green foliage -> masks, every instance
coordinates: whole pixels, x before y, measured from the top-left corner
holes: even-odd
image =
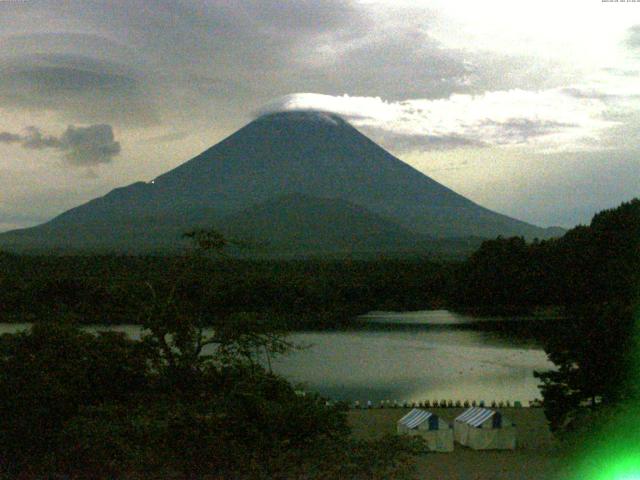
[[[511,291],[503,289],[507,285],[520,284],[520,270],[526,255],[526,245],[523,238],[517,238],[504,239],[500,237],[496,240],[483,242],[479,250],[474,253],[465,264],[461,276],[466,282],[460,283],[456,298],[457,302],[476,306],[489,299],[497,305],[507,305],[510,298],[520,298]]]
[[[149,388],[146,361],[139,345],[116,333],[93,335],[82,332],[70,325],[43,323],[32,326],[30,331],[0,337],[0,421],[0,450],[2,454],[2,464],[9,469],[46,455],[63,425],[84,407],[99,404],[106,401],[126,401]]]
[[[2,336],[0,374],[0,447],[1,455],[0,471],[8,474],[20,472],[28,478],[38,478],[55,473],[81,479],[110,478],[327,478],[336,473],[339,478],[390,478],[408,471],[417,447],[414,443],[394,438],[365,443],[351,440],[346,420],[346,405],[327,406],[322,398],[312,395],[298,395],[289,383],[254,364],[250,366],[241,358],[220,365],[212,358],[192,365],[191,375],[183,375],[177,386],[174,370],[147,368],[154,353],[144,341],[132,341],[115,334],[88,334],[70,325],[36,324],[30,331]]]
[[[200,230],[191,233],[197,248],[196,254],[179,258],[174,267],[173,285],[168,290],[158,294],[152,284],[147,283],[150,293],[148,301],[142,303],[142,313],[140,317],[142,329],[142,343],[150,354],[154,368],[176,387],[190,389],[205,367],[248,365],[255,371],[261,355],[266,356],[270,364],[272,356],[286,353],[295,346],[285,340],[283,327],[274,319],[265,320],[261,315],[243,311],[219,318],[207,308],[216,301],[206,281],[194,275],[194,269],[201,258],[199,254],[210,252],[218,255],[227,243],[226,239],[217,232]],[[182,301],[178,300],[179,291],[186,293]],[[214,352],[206,355],[203,350],[208,347]],[[205,326],[211,326],[210,333],[205,333]]]
[[[111,403],[82,409],[79,413],[67,421],[56,437],[54,458],[41,467],[69,474],[76,478],[116,478],[139,471],[144,471],[148,474],[160,474],[165,466],[162,460],[164,451],[160,451],[169,432],[166,418],[167,410],[154,403],[141,404]]]
[[[232,389],[206,389],[208,396],[199,398],[167,396],[157,396],[143,404],[127,405],[109,404],[84,410],[67,423],[60,435],[60,449],[57,461],[63,470],[78,476],[90,476],[95,472],[112,475],[161,473],[183,477],[197,478],[215,473],[228,478],[252,474],[251,468],[267,470],[272,457],[280,455],[282,450],[303,448],[314,443],[345,439],[347,431],[343,413],[335,408],[328,408],[316,398],[297,397],[287,383],[275,377],[261,375],[249,381],[246,374],[236,370]]]
[[[443,306],[450,283],[450,264],[440,265],[424,259],[383,259],[368,261],[331,260],[267,261],[218,258],[207,255],[172,257],[86,256],[25,256],[0,256],[0,322],[36,322],[56,316],[71,318],[80,323],[103,324],[140,323],[156,297],[156,309],[161,307],[160,300],[171,298],[172,305],[184,315],[201,316],[203,323],[241,312],[258,312],[269,317],[286,320],[289,328],[323,328],[348,324],[354,316],[373,310],[412,310]]]
[[[220,232],[212,230],[201,229],[197,229],[184,234],[183,237],[192,240],[198,249],[205,251],[210,251],[221,252],[224,248],[228,246],[229,242]]]
[[[370,479],[405,478],[412,470],[414,457],[425,450],[420,439],[391,436],[374,441],[354,441],[347,436],[342,412],[323,406],[313,399],[297,398],[287,395],[286,401],[264,398],[254,393],[251,403],[261,407],[255,410],[245,404],[235,405],[231,409],[215,401],[199,405],[187,404],[156,404],[133,410],[109,406],[84,412],[68,423],[61,436],[61,452],[57,459],[58,470],[70,473],[75,478],[100,478],[128,476],[132,478],[154,478],[305,479],[341,478]]]
[[[596,411],[614,404],[640,399],[640,378],[636,373],[639,363],[640,342],[638,337],[636,311],[640,289],[640,200],[636,199],[617,208],[599,213],[588,227],[579,227],[567,233],[556,245],[566,281],[563,300],[571,316],[560,324],[554,334],[547,339],[545,348],[549,358],[558,367],[557,371],[538,373],[545,402],[545,412],[552,428],[560,433],[572,429],[585,410]]]
[[[497,239],[484,242],[478,250],[466,261],[458,269],[450,298],[453,304],[460,307],[476,309],[486,313],[516,313],[530,310],[534,307],[556,305],[561,302],[561,288],[559,290],[558,273],[554,268],[554,241],[528,243],[521,237],[505,238],[499,237]]]
[[[319,480],[326,479],[379,480],[412,478],[415,468],[414,457],[424,452],[424,441],[418,437],[402,437],[389,435],[377,440],[366,440],[356,441],[344,439],[336,442],[317,443],[298,450],[285,449],[268,461],[268,470],[255,470],[241,478],[266,480],[274,478],[283,479],[300,479]]]
[[[550,360],[557,366],[557,370],[539,373],[535,375],[542,380],[541,391],[543,395],[545,412],[553,431],[571,430],[575,417],[581,415],[581,410],[588,408],[592,410],[628,399],[636,395],[638,386],[633,374],[636,367],[634,356],[636,345],[634,320],[630,308],[615,304],[590,305],[588,309],[562,322],[553,336],[547,340],[546,351]]]
[[[451,302],[460,307],[478,309],[490,312],[525,311],[541,306],[563,305],[571,313],[582,305],[609,302],[620,302],[628,304],[638,293],[636,286],[640,280],[640,199],[635,199],[614,209],[603,211],[594,216],[590,226],[579,226],[567,232],[562,238],[527,244],[521,237],[503,238],[487,241],[458,268],[450,298]]]
[[[629,304],[638,300],[638,285],[640,285],[640,199],[635,199],[614,209],[603,211],[595,215],[589,227],[570,231],[562,240],[560,247],[567,261],[566,268],[574,272],[572,278],[575,282],[574,296],[568,299],[576,304],[614,302]]]

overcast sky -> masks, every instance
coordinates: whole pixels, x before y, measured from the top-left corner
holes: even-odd
[[[0,1],[0,231],[37,224],[116,187],[153,178],[210,147],[263,112],[284,109],[315,108],[337,112],[398,157],[461,194],[491,209],[543,226],[588,223],[594,212],[640,195],[640,3],[603,2],[599,0],[464,1],[340,0],[98,1]]]

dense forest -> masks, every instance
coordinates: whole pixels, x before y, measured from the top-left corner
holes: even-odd
[[[594,216],[590,226],[579,226],[569,231],[562,238],[527,243],[521,238],[500,238],[484,242],[481,247],[455,270],[456,278],[449,283],[455,287],[450,292],[450,302],[456,306],[488,311],[527,310],[537,306],[561,306],[571,312],[582,306],[614,301],[629,302],[636,293],[640,272],[639,264],[640,260],[640,200],[636,199],[613,209],[603,211]]]
[[[345,324],[354,316],[373,310],[412,310],[443,307],[489,314],[527,313],[539,307],[557,307],[571,311],[584,304],[597,304],[612,298],[629,298],[631,285],[636,285],[638,273],[635,242],[638,235],[638,199],[614,209],[596,214],[590,226],[578,226],[557,239],[527,243],[522,237],[500,238],[486,241],[466,261],[446,262],[426,258],[361,260],[341,259],[269,260],[238,259],[203,254],[196,249],[179,256],[36,256],[0,254],[0,322],[34,322],[57,315],[82,323],[137,323],[143,306],[152,294],[161,295],[175,288],[174,300],[186,309],[199,308],[206,319],[241,312],[264,312],[289,321],[292,328],[322,327]]]
[[[176,302],[184,309],[199,309],[204,317],[213,322],[213,318],[243,312],[261,312],[287,321],[291,327],[316,328],[343,324],[356,315],[372,310],[412,310],[443,306],[451,266],[418,259],[380,259],[376,261],[320,260],[272,261],[243,260],[197,255],[174,257],[83,256],[21,256],[5,254],[0,257],[0,322],[35,322],[57,316],[83,323],[138,323],[140,313],[152,294],[162,295],[173,289]]]

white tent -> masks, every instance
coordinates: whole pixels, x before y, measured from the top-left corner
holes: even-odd
[[[453,430],[448,423],[429,411],[414,408],[397,422],[397,431],[399,434],[416,435],[421,436],[425,441],[429,450],[440,452],[449,452],[453,451]]]
[[[514,424],[500,413],[492,410],[478,407],[474,407],[467,410],[455,419],[454,424],[454,430],[455,440],[461,444],[477,450],[496,449],[515,449],[516,443],[516,428]]]

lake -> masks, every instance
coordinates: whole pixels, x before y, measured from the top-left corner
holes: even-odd
[[[359,318],[353,329],[343,330],[300,332],[291,335],[290,340],[306,348],[275,360],[273,364],[274,370],[292,381],[303,383],[305,390],[317,392],[332,399],[378,403],[382,400],[417,402],[427,400],[521,401],[526,405],[530,400],[541,397],[538,388],[538,380],[533,377],[534,370],[547,370],[553,368],[540,346],[532,339],[517,339],[490,329],[476,329],[472,327],[488,319],[439,310],[401,313],[393,312],[373,312]],[[140,328],[134,325],[120,325],[112,328],[139,337]],[[17,331],[27,325],[0,324],[0,333]],[[502,321],[527,321],[526,319],[510,318]],[[90,330],[100,330],[106,328],[96,326]]]

